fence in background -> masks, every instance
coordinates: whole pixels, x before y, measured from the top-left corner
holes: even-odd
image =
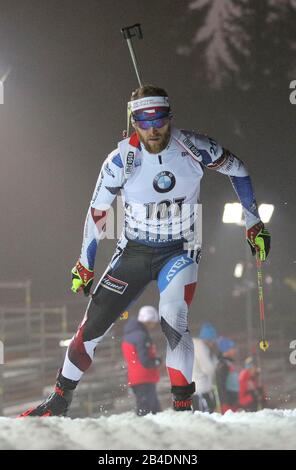
[[[0,339],[4,345],[4,365],[0,365],[0,416],[14,416],[30,406],[40,403],[41,399],[49,394],[54,383],[57,370],[62,363],[66,348],[61,346],[62,342],[72,337],[83,316],[86,304],[84,300],[76,300],[72,303],[59,307],[41,305],[32,307],[27,301],[22,307],[0,307]],[[121,338],[124,321],[118,321],[99,346],[93,365],[89,369],[75,394],[70,413],[70,417],[97,416],[133,410],[134,399],[127,387],[126,369],[121,353]],[[269,325],[268,336],[271,348],[265,353],[254,351],[262,370],[262,378],[270,398],[270,407],[295,407],[295,367],[289,363],[289,346],[282,331],[274,325]],[[164,364],[161,371],[161,379],[158,388],[163,409],[170,407],[170,387]],[[234,338],[238,345],[239,351],[238,364],[242,366],[244,358],[248,355],[246,348],[246,339],[244,334],[235,334]],[[164,363],[166,344],[160,329],[153,336]],[[195,326],[192,331],[198,331]],[[259,334],[254,330],[254,335]]]

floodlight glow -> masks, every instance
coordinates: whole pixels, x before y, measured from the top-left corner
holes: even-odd
[[[73,339],[65,339],[67,340],[62,340],[59,342],[59,346],[62,347],[68,347],[70,344],[72,340]]]
[[[272,216],[274,209],[274,205],[270,204],[261,204],[258,209],[260,217],[263,223],[268,223],[270,220]]]
[[[239,278],[241,278],[243,274],[244,268],[244,267],[242,263],[237,263],[234,270],[234,277]]]
[[[240,203],[226,203],[224,207],[223,217],[222,219],[223,223],[233,223],[240,224],[242,220],[242,207]]]

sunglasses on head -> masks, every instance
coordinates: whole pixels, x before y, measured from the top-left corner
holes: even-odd
[[[143,130],[146,130],[152,127],[155,128],[159,129],[166,125],[169,119],[169,118],[167,115],[166,117],[150,120],[136,120],[134,119],[133,121],[136,126]]]

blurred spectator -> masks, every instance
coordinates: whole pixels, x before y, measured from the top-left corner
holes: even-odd
[[[260,383],[260,370],[257,366],[255,361],[253,357],[248,357],[245,361],[244,369],[240,372],[239,377],[239,403],[242,408],[246,411],[254,412],[264,408],[266,400],[264,389]]]
[[[138,416],[143,416],[150,412],[154,414],[161,410],[156,391],[156,384],[159,380],[160,376],[159,371],[160,360],[156,355],[156,348],[151,338],[150,333],[157,325],[159,322],[158,314],[155,308],[151,306],[143,306],[139,312],[138,317],[131,317],[127,322],[124,329],[122,343],[122,351],[127,365],[128,373],[128,384],[132,389],[135,395],[136,401],[136,412]]]
[[[220,337],[217,342],[218,349],[220,353],[218,366],[216,372],[216,379],[221,411],[222,415],[228,410],[237,411],[238,407],[239,382],[238,377],[238,373],[235,366],[235,361],[237,353],[236,345],[230,338]]]
[[[218,363],[216,342],[217,338],[217,333],[214,327],[211,324],[207,323],[201,327],[199,338],[193,338],[194,348],[194,355],[193,378],[197,390],[193,396],[193,410],[206,411],[212,413],[216,407],[216,401],[213,386],[216,368]]]

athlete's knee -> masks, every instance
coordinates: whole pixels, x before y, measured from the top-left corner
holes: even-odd
[[[159,309],[159,313],[161,318],[170,323],[171,326],[176,328],[179,330],[187,330],[188,308],[186,303],[183,299],[178,301],[164,302],[160,302]]]
[[[84,329],[83,325],[79,327],[77,332],[73,338],[68,348],[67,354],[69,361],[81,371],[86,371],[91,364],[92,360],[92,354],[91,356],[85,347],[85,343],[83,337]]]
[[[88,311],[84,320],[79,327],[68,348],[68,357],[71,362],[82,371],[85,371],[91,365],[96,347],[103,338],[112,325],[109,321],[105,321],[92,315],[89,319],[88,315]]]
[[[180,341],[183,335],[188,332],[188,319],[187,315],[188,311],[187,305],[185,301],[179,300],[181,301],[175,301],[163,303],[160,303],[159,309],[160,313],[161,325],[162,330],[168,340],[170,345],[177,345]]]
[[[98,338],[102,337],[113,324],[115,319],[113,315],[101,304],[92,301],[89,306],[86,313],[86,319],[83,325],[83,341],[89,341]]]

